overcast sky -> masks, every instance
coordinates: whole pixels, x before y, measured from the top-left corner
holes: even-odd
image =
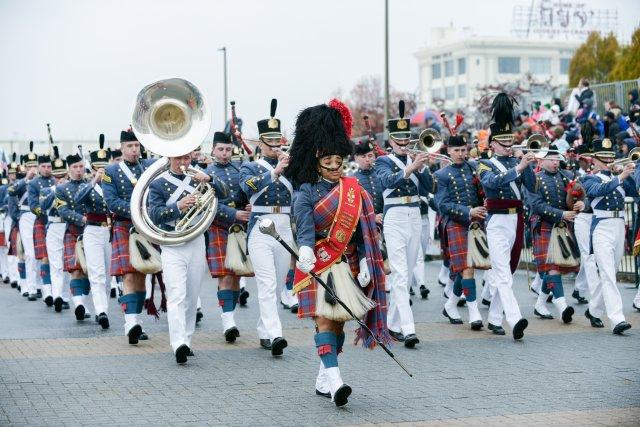
[[[102,131],[110,141],[118,139],[120,130],[129,125],[133,98],[144,85],[163,77],[183,77],[195,83],[207,96],[213,115],[212,132],[223,127],[223,55],[216,50],[224,45],[228,48],[229,98],[236,100],[239,116],[245,120],[245,136],[250,137],[257,135],[255,122],[268,116],[270,98],[275,97],[280,101],[277,115],[283,122],[284,129],[291,132],[297,113],[304,107],[325,102],[338,87],[347,92],[363,76],[384,74],[384,0],[263,1],[127,0],[0,0],[0,139],[46,139],[45,123],[51,122],[55,139],[96,139]],[[390,79],[393,87],[414,92],[418,87],[418,64],[413,54],[428,42],[431,27],[439,26],[474,27],[480,35],[509,36],[513,5],[529,4],[529,0],[511,1],[458,0],[451,2],[419,0],[390,0]],[[620,35],[628,39],[638,21],[638,0],[584,0],[592,7],[618,10]]]

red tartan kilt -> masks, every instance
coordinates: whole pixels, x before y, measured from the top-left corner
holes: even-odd
[[[114,222],[112,233],[112,246],[111,269],[111,274],[117,276],[122,276],[131,273],[140,273],[134,269],[130,262],[129,251],[129,231],[132,226],[131,221],[123,221],[119,220]]]
[[[5,237],[5,233],[4,231],[0,231],[0,247],[6,247],[7,245],[6,239]]]
[[[17,246],[17,242],[19,237],[19,228],[18,224],[13,224],[10,231],[9,242],[9,248],[8,255],[17,256],[18,254]]]
[[[36,218],[34,225],[33,232],[34,245],[35,259],[39,260],[47,258],[46,239],[46,224],[44,219],[40,218]]]
[[[579,272],[579,266],[572,268],[564,267],[560,267],[554,264],[549,264],[546,262],[548,254],[549,244],[552,229],[553,225],[545,221],[541,221],[539,227],[532,233],[533,239],[533,252],[534,260],[536,264],[538,272],[548,272],[555,269],[561,273]]]
[[[227,229],[217,226],[212,224],[207,231],[207,242],[206,255],[210,273],[212,277],[217,278],[235,274],[232,270],[228,270],[224,266],[226,255],[226,249],[228,233]]]
[[[467,268],[468,242],[468,227],[450,220],[446,224],[447,244],[447,250],[449,262],[449,269],[452,274],[459,273]]]
[[[63,262],[63,268],[65,272],[81,271],[81,267],[76,258],[75,246],[78,238],[82,233],[82,229],[78,226],[73,224],[68,224],[63,239],[64,249]]]

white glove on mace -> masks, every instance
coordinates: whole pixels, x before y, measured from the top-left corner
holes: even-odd
[[[303,246],[299,248],[298,260],[296,263],[296,267],[301,271],[305,273],[309,273],[314,267],[316,260],[313,249],[307,246]]]
[[[359,265],[359,272],[357,278],[358,281],[361,287],[366,287],[370,283],[371,279],[369,270],[367,265],[367,261],[366,258],[364,258],[360,260]]]

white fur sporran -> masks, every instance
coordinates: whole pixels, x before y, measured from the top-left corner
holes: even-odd
[[[129,238],[129,250],[130,262],[133,268],[139,272],[145,274],[154,274],[160,272],[162,268],[160,253],[152,244],[141,235],[132,229]]]
[[[579,252],[576,257],[575,250],[575,244],[568,228],[564,222],[559,223],[554,225],[550,235],[546,261],[547,264],[553,264],[562,267],[572,268],[578,266],[580,263]]]
[[[253,275],[254,271],[250,258],[247,255],[247,235],[243,227],[239,224],[234,224],[229,230],[226,248],[226,256],[224,264],[224,268],[231,270],[238,276],[248,276]]]
[[[355,282],[347,262],[341,261],[334,264],[319,276],[325,283],[329,283],[329,274],[332,274],[336,294],[339,299],[347,305],[358,319],[362,319],[367,312],[375,307],[376,303],[366,296]],[[319,284],[317,284],[316,301],[316,315],[337,321],[347,321],[353,319],[337,301],[333,306],[325,300],[325,289]]]
[[[84,274],[87,274],[87,266],[85,254],[84,249],[83,239],[81,235],[77,239],[75,246],[75,255],[76,259],[82,270]]]
[[[16,246],[17,258],[24,261],[25,257],[24,246],[23,246],[21,237],[19,233],[17,233],[16,236],[17,241],[16,242]]]
[[[468,235],[467,258],[467,267],[470,268],[481,269],[485,270],[491,268],[487,238],[485,232],[477,222],[473,222],[469,228]]]

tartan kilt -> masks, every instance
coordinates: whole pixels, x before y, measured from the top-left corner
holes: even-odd
[[[131,273],[140,273],[134,269],[130,262],[129,251],[129,231],[132,226],[132,221],[115,220],[113,224],[112,233],[112,245],[111,268],[111,275],[120,276]]]
[[[35,221],[33,229],[34,250],[36,259],[39,260],[47,258],[46,239],[46,219],[38,217]]]
[[[579,265],[573,268],[567,267],[560,267],[554,264],[549,264],[546,262],[548,254],[549,245],[553,224],[545,221],[540,221],[539,226],[532,232],[533,244],[533,252],[534,260],[536,264],[538,272],[548,272],[555,269],[561,273],[568,273],[572,272],[577,273],[579,270]]]
[[[8,255],[14,256],[18,256],[18,252],[17,245],[19,237],[19,227],[17,223],[13,223],[10,230],[9,242],[9,246]]]
[[[312,318],[316,316],[316,307],[317,289],[319,285],[316,283],[315,279],[311,279],[308,286],[297,293],[298,299],[298,311],[297,315],[299,319],[306,318]],[[359,262],[355,245],[349,245],[345,253],[349,266],[354,277],[356,277],[359,272]]]
[[[1,232],[0,230],[0,247],[5,247],[7,246],[7,242],[5,237],[5,233],[3,229]]]
[[[206,257],[210,273],[212,277],[217,278],[231,275],[235,275],[233,271],[225,268],[224,264],[226,256],[226,250],[228,234],[228,230],[224,228],[212,224],[206,232],[206,245]]]
[[[446,222],[445,230],[447,237],[447,251],[449,262],[449,269],[452,274],[459,273],[467,268],[468,242],[468,227],[455,222],[455,221],[450,220]]]
[[[63,261],[63,270],[66,272],[81,271],[82,269],[76,257],[75,247],[78,238],[82,233],[82,228],[74,224],[68,224],[63,239],[64,248]]]

